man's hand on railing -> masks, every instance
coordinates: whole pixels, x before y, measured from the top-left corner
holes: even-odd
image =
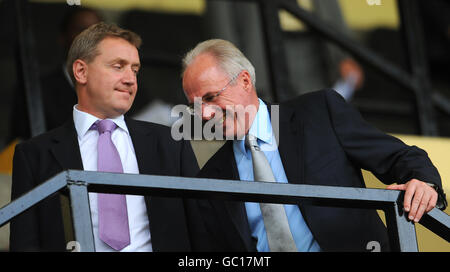
[[[430,186],[425,182],[415,179],[413,179],[404,184],[398,184],[389,185],[387,189],[397,190],[401,190],[405,191],[404,198],[403,206],[405,211],[409,213],[408,219],[413,220],[417,223],[422,217],[424,213],[432,210],[436,205],[438,197],[438,194],[434,188]]]

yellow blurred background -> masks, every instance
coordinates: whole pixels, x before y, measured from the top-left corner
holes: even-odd
[[[448,151],[450,151],[450,138],[436,138],[405,135],[394,135],[409,145],[415,145],[425,150],[440,173],[444,190],[447,194],[447,203],[448,201],[448,193],[450,190],[450,169],[447,158]],[[420,224],[415,224],[418,241],[419,252],[450,252],[450,244],[424,227]],[[385,188],[386,186],[375,177],[372,173],[363,170],[363,174],[367,187],[372,188]],[[380,217],[384,220],[384,213],[380,212]],[[450,210],[448,207],[445,211],[449,215]]]
[[[346,23],[352,28],[361,30],[379,27],[396,28],[399,24],[397,6],[395,0],[381,0],[381,5],[369,5],[367,0],[338,0],[340,4]],[[110,0],[106,1],[98,0],[80,0],[81,5],[94,8],[115,10],[138,9],[177,13],[202,14],[206,7],[205,0],[118,0]],[[280,18],[282,27],[286,30],[297,30],[303,28],[302,23],[286,12],[280,10]],[[307,10],[311,10],[313,7],[311,0],[297,0],[298,4]],[[56,3],[66,2],[61,0],[33,0],[29,2]]]

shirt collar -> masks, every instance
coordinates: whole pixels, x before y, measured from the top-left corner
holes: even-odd
[[[93,124],[98,120],[100,120],[100,119],[88,113],[81,111],[77,109],[77,105],[74,105],[73,110],[73,117],[75,126],[79,139],[80,139],[85,136],[85,135]],[[129,133],[128,129],[125,122],[124,117],[125,116],[121,115],[115,118],[106,118],[113,121],[118,127],[119,128],[123,129],[125,132]]]
[[[271,123],[268,109],[266,104],[262,100],[258,98],[259,104],[258,110],[254,120],[249,130],[249,134],[253,135],[257,138],[259,143],[265,143],[271,145],[273,144],[273,136],[272,127]],[[244,139],[235,141],[238,146],[238,150],[243,154],[247,156],[245,145],[245,137]]]

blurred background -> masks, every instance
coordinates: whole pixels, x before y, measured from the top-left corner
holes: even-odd
[[[215,0],[44,0],[24,1],[0,0],[0,207],[9,202],[13,151],[15,144],[58,126],[71,117],[76,95],[64,69],[66,54],[72,40],[77,34],[90,25],[103,20],[137,32],[144,39],[140,52],[142,68],[138,78],[139,89],[134,105],[128,115],[139,119],[171,125],[174,120],[169,113],[174,105],[187,103],[182,90],[180,71],[183,54],[205,39],[220,38],[229,40],[239,47],[256,68],[256,85],[259,96],[269,102],[280,102],[304,93],[325,88],[334,88],[350,103],[356,107],[367,121],[382,130],[399,137],[408,144],[417,145],[427,151],[442,175],[445,190],[449,192],[450,167],[446,158],[450,148],[450,18],[450,2],[445,0],[420,1],[416,0]],[[450,251],[449,243],[418,226],[419,251]],[[201,167],[223,142],[191,142]],[[8,251],[9,228],[5,226],[0,229],[0,250]],[[364,172],[369,187],[385,188],[371,174]]]

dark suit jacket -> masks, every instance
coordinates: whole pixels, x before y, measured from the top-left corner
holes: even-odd
[[[17,145],[15,150],[13,166],[12,200],[16,198],[65,169],[83,169],[76,131],[72,118],[65,125],[27,141]],[[171,136],[169,128],[156,124],[133,120],[126,117],[125,120],[131,136],[136,154],[140,174],[166,175],[177,176],[195,176],[198,171],[198,165],[189,141],[174,141]],[[64,251],[66,247],[60,198],[58,194],[49,198],[18,217],[11,222],[10,247],[11,251]],[[187,220],[184,200],[176,198],[145,197],[149,220],[153,251],[192,251],[191,243],[187,227]]]
[[[352,187],[365,187],[362,175],[361,168],[369,170],[385,183],[404,183],[414,178],[433,183],[441,187],[440,175],[427,156],[426,152],[414,146],[408,146],[399,140],[377,130],[364,121],[358,112],[346,103],[342,97],[332,90],[324,90],[303,95],[294,100],[280,105],[279,140],[279,151],[289,183]],[[299,207],[306,222],[323,251],[365,251],[368,241],[379,241],[383,250],[389,250],[387,231],[375,210],[323,207],[299,204]],[[215,241],[213,250],[250,251],[256,250],[256,242],[251,236],[245,208],[242,202],[201,200],[199,202],[205,223]],[[233,152],[232,141],[228,141],[206,164],[197,176],[202,177],[239,180],[239,175]]]

